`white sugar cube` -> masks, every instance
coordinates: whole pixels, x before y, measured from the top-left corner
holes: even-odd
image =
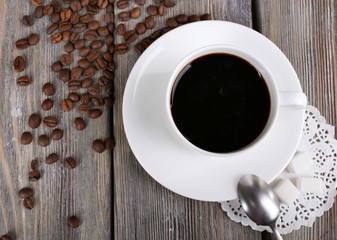
[[[310,156],[307,152],[300,152],[302,153],[297,153],[290,162],[287,167],[287,169],[291,172],[298,174],[312,165],[312,161],[313,162]]]
[[[279,199],[280,200],[284,203],[289,205],[290,204],[296,200],[300,195],[300,193],[293,183],[289,180],[287,179],[283,179],[275,186],[273,190],[277,195]]]
[[[314,178],[298,177],[296,180],[296,185],[298,189],[300,192],[309,193],[315,193],[322,194],[324,189],[323,181],[322,180],[318,178]]]

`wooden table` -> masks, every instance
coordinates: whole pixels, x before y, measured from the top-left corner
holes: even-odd
[[[114,239],[118,240],[211,239],[272,239],[270,234],[256,232],[249,228],[231,221],[221,209],[218,203],[210,203],[191,200],[178,195],[166,189],[152,179],[138,163],[131,151],[126,139],[123,127],[121,110],[123,92],[128,75],[137,59],[137,54],[132,50],[125,55],[115,57],[117,68],[115,75],[115,105],[113,110],[106,111],[98,121],[85,118],[89,126],[82,132],[78,132],[73,125],[73,119],[79,115],[76,110],[65,114],[61,109],[59,102],[69,94],[65,84],[59,81],[57,74],[50,71],[50,64],[59,59],[63,49],[62,44],[52,45],[44,33],[49,23],[47,19],[37,20],[32,28],[23,27],[20,23],[21,16],[33,13],[34,7],[25,0],[8,1],[2,0],[0,4],[0,78],[0,173],[0,236],[8,232],[15,239],[45,239]],[[316,106],[332,125],[336,125],[336,108],[335,79],[337,79],[336,56],[337,2],[333,0],[209,0],[177,0],[176,6],[168,9],[166,17],[156,17],[156,27],[139,38],[145,37],[155,30],[164,27],[165,20],[169,17],[184,13],[188,15],[195,14],[211,13],[214,19],[232,21],[251,27],[260,32],[271,40],[283,51],[295,68],[310,104]],[[23,146],[19,143],[22,131],[30,130],[27,123],[28,118],[34,111],[42,115],[56,115],[60,120],[60,127],[66,132],[62,142],[55,142],[46,148],[42,148],[36,144],[37,137],[44,133],[51,134],[49,129],[41,127],[33,131],[34,143],[28,146]],[[331,209],[318,219],[311,228],[305,227],[284,236],[284,239],[323,239],[332,240],[337,238],[337,227],[335,223],[337,208],[335,204]],[[26,73],[34,80],[28,88],[16,87],[15,80],[20,74],[15,73],[12,67],[13,59],[19,54],[24,55],[28,63]],[[46,98],[41,92],[42,84],[48,81],[54,82],[58,93],[52,97],[55,103],[54,107],[48,114],[40,109],[41,101]],[[107,151],[101,154],[95,153],[92,148],[92,141],[97,138],[104,139],[114,134],[116,141],[116,147],[113,153]],[[40,33],[40,42],[37,46],[21,51],[15,50],[14,41],[32,32]],[[16,193],[19,189],[30,185],[34,190],[35,209],[29,211],[24,209]],[[38,183],[29,183],[28,176],[30,161],[35,158],[39,159],[41,164],[42,178]],[[73,170],[66,169],[63,165],[63,159],[68,156],[72,156],[79,160],[79,166]],[[62,160],[51,166],[45,164],[44,158],[52,151],[60,154]],[[75,230],[67,226],[68,217],[74,214],[80,218],[81,226]],[[129,29],[135,28],[136,20],[127,23]],[[141,20],[146,17],[145,7],[141,7],[142,11]],[[122,38],[116,35],[115,43],[122,42]],[[152,0],[147,0],[146,6],[152,4]],[[116,14],[122,10],[115,8]],[[98,19],[103,20],[103,12]]]

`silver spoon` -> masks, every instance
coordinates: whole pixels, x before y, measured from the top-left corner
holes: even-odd
[[[280,234],[276,228],[276,220],[278,219],[280,212],[280,203],[275,194],[269,185],[261,178],[255,175],[250,174],[246,174],[241,177],[238,183],[237,189],[239,198],[243,209],[246,213],[248,217],[258,225],[262,225],[269,226],[272,230],[277,240],[283,240]]]

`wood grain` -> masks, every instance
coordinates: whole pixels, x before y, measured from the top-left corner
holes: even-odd
[[[309,104],[316,106],[331,125],[336,125],[336,81],[337,77],[336,56],[336,31],[337,27],[336,16],[337,2],[332,0],[309,1],[305,0],[294,1],[290,0],[274,1],[262,0],[256,2],[257,20],[260,25],[256,27],[266,36],[274,42],[285,54],[293,65],[299,77],[304,91],[308,95]],[[337,207],[335,204],[329,211],[315,221],[312,228],[302,227],[298,230],[284,236],[284,239],[304,239],[308,240],[315,239],[325,239],[327,240],[336,239],[337,235],[337,226],[335,222],[337,215]],[[269,235],[265,234],[263,239],[272,239]]]
[[[128,75],[137,59],[137,54],[132,50],[125,55],[117,56],[116,89],[116,97],[114,117],[114,127],[117,145],[114,155],[114,215],[115,239],[128,240],[138,239],[147,240],[182,239],[186,240],[195,239],[261,239],[260,234],[238,224],[231,221],[221,209],[219,204],[196,201],[182,197],[166,189],[151,178],[139,164],[132,153],[125,136],[122,119],[122,106],[123,94]],[[182,13],[189,15],[195,14],[199,15],[210,12],[216,20],[228,20],[252,27],[251,8],[251,1],[225,1],[221,0],[203,1],[185,0],[187,1],[178,1],[175,7],[169,8],[165,17],[156,17],[156,28],[144,34],[140,39],[147,36],[152,32],[165,26],[166,19]],[[147,6],[154,3],[148,0],[146,5],[142,7],[142,17],[138,20],[145,19]],[[127,29],[134,29],[136,21],[133,20],[127,23]],[[117,36],[117,43],[123,42],[121,36]],[[125,10],[116,10],[117,13]]]
[[[20,21],[23,15],[33,15],[34,6],[26,0],[17,0],[13,1],[0,1],[0,75],[1,79],[0,96],[0,188],[0,236],[8,232],[15,239],[23,239],[27,240],[38,239],[111,239],[111,212],[110,207],[112,198],[111,170],[112,166],[111,153],[107,151],[102,154],[94,153],[92,146],[92,141],[97,138],[104,139],[108,137],[113,130],[109,120],[109,112],[105,111],[101,118],[94,120],[84,117],[88,126],[84,131],[80,132],[75,129],[73,121],[80,114],[75,110],[65,114],[61,108],[61,100],[67,97],[69,92],[66,84],[60,81],[57,74],[50,70],[51,64],[59,59],[64,52],[63,47],[64,43],[53,45],[44,31],[50,24],[48,18],[36,19],[33,27],[29,28],[22,25]],[[37,145],[37,139],[39,135],[44,134],[51,135],[51,130],[42,125],[36,130],[29,129],[28,118],[32,113],[37,113],[43,116],[52,115],[57,117],[61,123],[57,126],[64,130],[64,138],[60,141],[43,148]],[[42,85],[47,82],[53,82],[58,93],[52,97],[55,106],[48,112],[42,111],[40,107],[42,100],[46,98],[42,93]],[[34,198],[36,207],[31,211],[23,209],[21,200],[17,197],[17,193],[20,188],[28,186],[34,188]],[[19,38],[27,37],[31,33],[39,33],[40,41],[37,45],[21,51],[16,50],[14,43]],[[32,183],[28,181],[31,159],[39,159],[42,176],[40,182]],[[27,67],[25,71],[18,74],[13,71],[13,59],[18,55],[22,55],[26,59]],[[32,131],[34,140],[32,145],[24,146],[20,144],[20,137],[23,131]],[[32,84],[27,87],[18,87],[15,82],[17,77],[26,74],[32,78]],[[64,167],[64,159],[69,156],[73,156],[80,163],[73,171]],[[68,218],[71,214],[79,217],[82,225],[77,229],[68,228]],[[58,153],[61,160],[53,165],[45,165],[45,157],[52,152]],[[104,10],[96,18],[103,22]],[[78,59],[73,52],[73,67]],[[45,0],[45,4],[52,2]]]

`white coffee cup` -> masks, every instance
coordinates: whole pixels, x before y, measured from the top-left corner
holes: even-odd
[[[186,145],[202,153],[214,156],[219,156],[239,154],[252,148],[262,141],[270,132],[273,127],[278,115],[280,108],[285,107],[297,109],[303,109],[307,104],[307,100],[306,95],[302,92],[286,92],[278,90],[273,75],[261,61],[243,49],[228,45],[211,45],[199,49],[189,54],[177,65],[170,78],[166,93],[165,105],[165,109],[171,130],[175,132],[179,139]],[[271,103],[270,115],[268,121],[260,135],[250,144],[236,151],[227,153],[215,153],[204,150],[194,145],[185,138],[176,126],[171,113],[171,92],[176,79],[182,69],[194,60],[202,56],[214,53],[225,53],[237,56],[249,62],[263,77],[267,85],[269,91]]]

